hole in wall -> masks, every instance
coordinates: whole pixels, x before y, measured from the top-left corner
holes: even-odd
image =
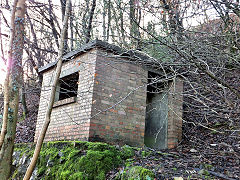
[[[74,73],[69,75],[62,78],[61,77],[59,81],[59,85],[58,92],[59,90],[57,101],[63,100],[71,97],[77,97],[78,86],[79,74],[80,73],[76,72]]]

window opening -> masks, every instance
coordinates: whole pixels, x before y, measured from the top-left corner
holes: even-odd
[[[77,71],[76,73],[74,73],[65,77],[61,78],[59,81],[59,96],[58,100],[61,100],[66,99],[72,97],[77,97],[78,86],[79,74]]]

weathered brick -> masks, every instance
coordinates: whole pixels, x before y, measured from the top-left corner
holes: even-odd
[[[140,66],[134,63],[129,61],[125,58],[113,58],[113,53],[98,48],[94,48],[85,53],[81,54],[72,61],[68,61],[63,64],[62,72],[67,72],[68,68],[82,67],[79,73],[79,81],[77,102],[53,108],[51,119],[52,118],[46,137],[45,141],[62,139],[71,140],[75,139],[82,140],[87,140],[96,137],[104,139],[106,141],[115,143],[119,141],[135,145],[143,145],[144,139],[145,122],[146,100],[146,95],[147,71]],[[181,125],[182,127],[181,112],[182,97],[181,95],[182,83],[177,80],[170,84],[169,95],[169,108],[175,111],[168,111],[168,147],[176,146],[177,142],[181,137]],[[47,105],[50,95],[51,84],[53,80],[53,69],[44,73],[42,91],[40,101],[38,118],[35,141],[36,140],[44,121]],[[181,117],[176,119],[176,114]]]

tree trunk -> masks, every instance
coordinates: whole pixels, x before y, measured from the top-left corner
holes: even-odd
[[[88,19],[89,15],[88,17],[89,9],[90,0],[85,0],[86,6],[84,10],[83,16],[82,19],[82,33],[84,34],[84,38],[86,42],[87,34],[87,23]]]
[[[15,0],[13,5],[13,9],[11,19],[11,24],[12,28],[11,31],[11,35],[9,45],[8,60],[7,64],[8,62],[7,72],[4,84],[4,106],[3,119],[1,131],[0,142],[0,150],[1,150],[4,140],[5,136],[7,132],[7,119],[8,115],[9,99],[9,79],[11,66],[12,54],[13,40],[15,32],[15,30],[14,26],[15,26],[14,22],[15,18],[15,14],[17,2],[17,0]]]
[[[6,97],[5,98],[4,115],[7,120],[7,130],[1,150],[0,155],[0,176],[2,180],[6,180],[10,177],[12,162],[12,155],[14,146],[14,142],[16,129],[18,110],[19,98],[19,89],[21,88],[22,60],[23,47],[24,37],[24,24],[25,4],[25,0],[18,0],[15,7],[16,1],[14,2],[15,16],[15,18],[13,14],[12,23],[12,31],[13,39],[10,40],[9,58],[8,75],[6,79],[5,85],[9,85],[9,87],[5,89],[5,93]],[[9,105],[7,101],[7,100],[9,100]],[[12,41],[12,46],[11,44]],[[9,83],[8,82],[9,79]]]
[[[136,0],[130,0],[129,2],[130,8],[130,12],[129,16],[130,22],[130,37],[132,45],[136,48],[136,49],[141,48],[140,41],[140,37],[139,24],[141,19],[140,12],[140,8],[136,9]]]
[[[61,5],[62,17],[62,23],[64,20],[66,8],[66,0],[60,0]]]
[[[30,61],[32,65],[36,71],[38,75],[39,83],[40,88],[42,86],[43,74],[38,72],[38,68],[43,66],[44,64],[42,59],[40,49],[39,51],[39,46],[37,40],[37,36],[34,29],[34,25],[33,25],[29,16],[26,10],[26,16],[28,20],[30,26],[31,32],[33,38],[33,42],[35,50],[35,56],[37,60],[38,64],[37,66],[33,59],[34,58],[30,58]],[[27,52],[28,56],[30,56],[30,53]],[[25,51],[29,51],[28,49]]]
[[[72,2],[70,5],[70,49],[68,50],[72,51],[74,48],[74,33],[73,29],[74,25],[73,22],[74,18],[73,20],[74,12],[72,6]]]
[[[125,37],[124,22],[123,12],[122,8],[121,1],[119,1],[119,5],[120,17],[120,24],[121,34],[122,42],[125,46],[126,44]]]
[[[49,125],[51,119],[50,119],[55,96],[57,84],[59,80],[60,72],[61,74],[62,63],[62,59],[64,48],[64,42],[65,36],[67,29],[67,25],[69,16],[70,8],[70,0],[67,0],[66,5],[66,10],[63,23],[63,28],[61,34],[61,39],[58,57],[58,61],[55,73],[55,75],[51,91],[51,94],[49,102],[48,107],[46,114],[45,121],[38,139],[35,149],[33,157],[30,164],[24,177],[24,180],[29,180],[36,165],[37,161],[41,148],[43,141]]]
[[[106,0],[103,0],[103,11],[102,15],[103,23],[102,27],[103,29],[103,40],[106,41],[107,40],[106,33]]]
[[[92,20],[93,18],[96,5],[96,0],[93,0],[92,4],[92,8],[91,9],[89,18],[88,25],[86,33],[86,43],[88,43],[90,41],[91,37],[92,24]]]
[[[175,1],[170,1],[168,5],[167,2],[164,1],[164,5],[165,9],[169,12],[169,17],[168,15],[169,20],[169,24],[170,32],[173,34],[175,34],[180,37],[183,30],[183,26],[182,17],[179,16],[181,16],[180,11],[180,7],[179,3],[180,4],[179,0],[173,0]]]
[[[53,16],[52,1],[50,0],[48,0],[49,6],[48,10],[49,14],[49,21],[48,21],[51,27],[53,35],[54,36],[57,47],[59,48],[58,33],[54,24],[53,17]],[[44,18],[47,20],[47,17]],[[43,15],[44,17],[44,14]]]
[[[108,14],[108,18],[107,29],[107,38],[106,38],[108,43],[110,34],[111,22],[111,4],[110,0],[108,0],[107,5],[107,7],[108,11],[107,9]]]
[[[66,26],[66,31],[64,37],[65,37],[64,40],[64,45],[63,54],[65,54],[68,50],[68,24],[66,24],[67,28]],[[60,0],[61,4],[62,14],[62,21],[63,23],[64,19],[66,11],[66,0]]]

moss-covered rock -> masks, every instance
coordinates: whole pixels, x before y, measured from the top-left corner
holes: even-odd
[[[86,173],[88,178],[91,179],[105,179],[105,174],[112,169],[120,164],[122,160],[121,161],[120,154],[110,150],[98,151],[88,150],[86,156],[81,157],[81,159],[79,161],[79,170]]]
[[[51,179],[68,180],[95,179],[102,180],[106,179],[106,174],[112,169],[118,166],[126,159],[134,155],[134,150],[129,147],[118,148],[118,147],[106,144],[107,143],[77,142],[73,142],[60,141],[56,142],[49,142],[44,144],[41,150],[36,169],[35,168],[36,175],[35,179],[44,179],[46,180]],[[15,157],[15,163],[16,168],[13,174],[14,178],[12,179],[21,179],[24,175],[24,171],[20,172],[19,170],[24,166],[25,170],[30,161],[26,164],[22,164],[20,160],[16,160],[16,159],[20,159],[24,156],[25,159],[30,159],[35,146],[29,145],[23,145],[17,145],[15,149],[15,154],[20,157]]]

